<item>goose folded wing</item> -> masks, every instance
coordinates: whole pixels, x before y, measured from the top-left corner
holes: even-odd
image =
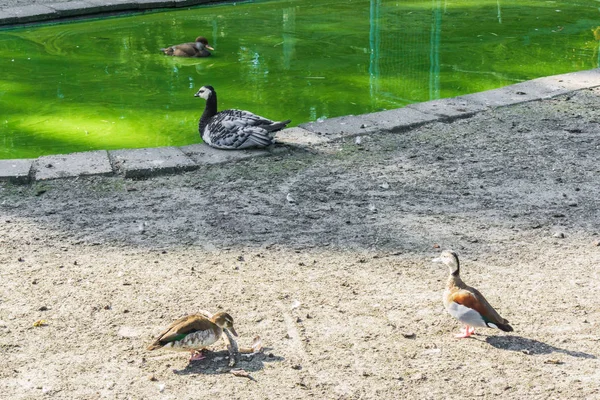
[[[235,148],[240,149],[257,146],[267,146],[272,144],[272,138],[266,130],[260,127],[250,126],[241,126],[230,126],[228,130],[224,126],[218,127],[211,127],[210,133],[212,138],[212,144],[215,146],[225,148]]]
[[[269,125],[273,123],[274,121],[268,119],[260,116],[248,111],[242,110],[233,110],[228,110],[221,113],[222,117],[221,123],[226,124],[233,124],[241,126],[252,126]]]
[[[273,134],[262,126],[268,127],[274,122],[247,111],[237,110],[228,110],[218,114],[207,128],[209,134],[213,145],[218,147],[243,149],[244,148],[258,146],[268,146],[272,143]]]

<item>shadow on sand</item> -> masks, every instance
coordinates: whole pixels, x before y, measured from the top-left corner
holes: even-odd
[[[499,349],[523,352],[530,354],[536,355],[556,353],[560,353],[579,358],[596,359],[595,355],[583,352],[564,349],[549,345],[545,343],[532,339],[516,336],[488,336],[485,341],[494,347]]]
[[[262,352],[250,354],[240,354],[240,358],[234,367],[229,365],[229,354],[227,350],[212,352],[206,351],[203,353],[205,358],[198,361],[190,361],[184,369],[172,371],[178,375],[190,375],[203,374],[208,375],[225,374],[229,373],[233,370],[243,370],[250,374],[250,373],[262,370],[265,363],[274,362],[280,362],[284,360],[283,357],[274,355],[269,348],[264,348]],[[248,379],[255,380],[251,375],[247,377]]]

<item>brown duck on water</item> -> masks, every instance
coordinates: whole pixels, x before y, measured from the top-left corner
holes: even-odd
[[[185,57],[207,57],[212,54],[207,50],[214,50],[214,48],[209,45],[207,39],[204,37],[200,36],[197,37],[195,42],[183,43],[184,44],[174,45],[166,48],[160,49],[163,53],[170,56]]]

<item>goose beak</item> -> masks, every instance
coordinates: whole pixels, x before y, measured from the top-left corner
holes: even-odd
[[[230,330],[232,334],[236,337],[238,337],[238,335],[234,328],[233,327],[232,325],[231,327],[227,328],[226,329]]]
[[[443,262],[441,258],[439,257],[437,258],[435,258],[431,260],[431,262],[436,263],[441,263]]]
[[[195,93],[194,96],[195,97],[200,97],[199,91]]]
[[[208,50],[214,51],[214,48],[208,45],[205,45],[205,48],[210,49]]]

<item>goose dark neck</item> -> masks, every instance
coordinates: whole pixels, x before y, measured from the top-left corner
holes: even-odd
[[[216,92],[213,92],[206,101],[206,105],[203,113],[200,119],[199,124],[199,132],[201,136],[202,136],[207,125],[210,120],[213,116],[217,114],[217,96]]]

